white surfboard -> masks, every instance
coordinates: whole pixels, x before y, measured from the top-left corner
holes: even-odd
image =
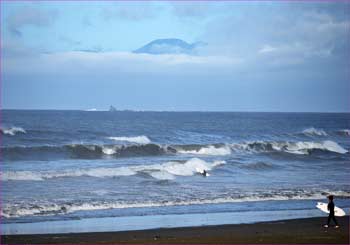
[[[327,207],[329,205],[326,203],[318,202],[316,206],[317,208],[326,213],[330,213],[330,212]],[[339,208],[335,206],[334,211],[335,216],[344,216],[346,215],[345,211],[340,208]]]

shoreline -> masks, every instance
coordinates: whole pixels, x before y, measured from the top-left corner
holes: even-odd
[[[173,228],[164,228],[144,230],[109,232],[68,233],[64,234],[13,235],[5,235],[1,237],[1,244],[62,244],[66,243],[75,244],[79,243],[84,244],[97,244],[120,243],[125,244],[136,243],[155,243],[159,244],[164,243],[173,244],[204,243],[208,244],[217,243],[252,243],[262,244],[271,243],[290,243],[349,244],[349,215],[342,217],[336,217],[341,227],[336,229],[332,226],[325,228],[322,225],[326,222],[327,217],[306,218],[263,222],[251,224],[237,224]]]
[[[266,211],[256,210],[252,211],[203,213],[169,214],[145,215],[110,217],[100,217],[69,220],[46,221],[25,223],[2,223],[2,235],[48,234],[78,233],[97,232],[116,232],[123,231],[146,230],[165,228],[179,228],[190,227],[211,226],[248,224],[252,224],[262,222],[308,218],[317,217],[324,217],[327,215],[316,209],[298,209],[294,210],[284,210]],[[341,207],[345,210],[349,210],[350,208]],[[312,200],[309,205],[313,204]],[[294,207],[297,204],[293,203]]]

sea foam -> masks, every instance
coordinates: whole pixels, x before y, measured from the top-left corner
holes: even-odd
[[[24,133],[25,135],[26,131],[23,128],[19,127],[17,127],[13,126],[15,127],[4,128],[0,128],[0,131],[4,134],[13,136],[17,134],[15,133]]]
[[[259,141],[244,143],[232,144],[231,147],[232,149],[240,151],[255,152],[285,152],[293,154],[301,154],[306,155],[310,154],[314,150],[320,150],[342,154],[349,152],[334,141],[327,140],[320,142],[305,142],[301,141],[297,142],[276,142],[272,141],[272,142]]]
[[[141,144],[147,144],[151,143],[151,141],[147,136],[141,135],[143,136],[127,137],[109,137],[107,138],[112,140],[119,141],[120,141],[136,143]]]
[[[328,135],[325,131],[321,129],[317,129],[313,127],[309,128],[308,128],[304,130],[303,129],[303,133],[304,135],[313,136],[326,136]]]
[[[176,151],[179,153],[186,154],[190,154],[207,155],[229,155],[231,154],[231,150],[228,146],[216,147],[212,145],[208,146],[202,147],[201,148],[194,150],[180,150]]]
[[[168,206],[183,206],[192,205],[215,204],[230,203],[245,202],[266,201],[297,200],[305,200],[324,199],[326,195],[330,194],[345,198],[350,198],[350,193],[345,191],[337,191],[321,190],[314,192],[304,192],[287,190],[285,191],[280,191],[279,194],[265,193],[254,193],[244,196],[236,196],[218,197],[203,199],[204,198],[181,200],[147,201],[135,202],[114,201],[108,202],[101,202],[95,201],[80,203],[63,203],[59,204],[55,203],[47,203],[43,202],[32,204],[24,204],[15,208],[11,205],[3,205],[1,212],[1,216],[7,218],[12,218],[25,216],[40,215],[45,216],[69,213],[73,213],[79,211],[88,211],[114,209],[139,208],[161,207]]]
[[[192,158],[184,162],[171,161],[161,164],[143,165],[139,165],[127,167],[109,168],[74,169],[55,171],[44,171],[40,172],[26,171],[6,171],[2,173],[2,181],[8,181],[12,180],[21,181],[42,181],[47,179],[67,177],[76,177],[87,176],[101,178],[109,177],[128,176],[135,175],[142,172],[151,176],[157,179],[163,180],[167,179],[170,180],[175,179],[176,176],[191,176],[204,170],[209,171],[216,167],[225,163],[225,161],[221,161],[207,162],[198,158]]]

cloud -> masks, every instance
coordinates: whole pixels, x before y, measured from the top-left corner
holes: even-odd
[[[19,36],[23,35],[21,29],[26,26],[46,27],[51,25],[56,18],[57,16],[57,12],[53,10],[44,10],[32,7],[20,7],[22,8],[18,8],[15,12],[8,16],[7,20],[7,24],[8,30],[14,35]]]
[[[82,44],[82,42],[81,41],[77,41],[69,37],[65,36],[61,36],[59,39],[59,41],[63,42],[69,45],[70,46],[77,46]]]
[[[202,51],[208,55],[214,54],[218,55],[223,54],[230,56],[233,55],[244,57],[252,63],[261,62],[265,65],[273,64],[276,68],[280,62],[281,67],[289,64],[293,66],[297,64],[312,63],[318,64],[319,59],[328,59],[331,63],[336,58],[345,62],[344,53],[349,52],[350,42],[350,20],[349,16],[341,18],[337,15],[338,11],[334,11],[334,5],[313,5],[306,8],[296,8],[294,4],[278,3],[272,5],[263,3],[260,3],[259,8],[248,8],[247,6],[236,9],[232,8],[228,15],[224,15],[209,22],[204,33],[200,38],[210,44]],[[350,5],[346,5],[348,9]],[[327,9],[331,6],[331,10]]]
[[[88,16],[84,16],[82,20],[82,25],[86,27],[88,27],[92,26],[92,23],[89,17]]]
[[[131,3],[132,5],[124,3],[118,2],[120,3],[116,3],[113,7],[104,8],[102,12],[102,16],[106,19],[108,20],[113,19],[119,19],[133,21],[139,21],[147,19],[150,19],[155,17],[158,11],[157,7],[156,7],[149,3],[145,4],[146,3]],[[136,6],[132,6],[136,4],[138,5]]]
[[[270,53],[275,51],[278,49],[275,47],[273,47],[269,45],[265,45],[257,52],[262,54],[266,53]]]
[[[208,2],[199,2],[195,3],[191,2],[172,2],[171,5],[173,14],[180,18],[187,17],[198,17],[202,18],[210,15],[213,5]]]
[[[6,60],[9,59],[21,60],[29,57],[33,58],[38,56],[38,54],[42,53],[42,50],[39,50],[35,48],[29,48],[23,44],[23,41],[17,38],[9,38],[5,40],[2,40],[1,45],[1,56],[2,62],[6,63]]]
[[[194,56],[182,54],[164,54],[160,55],[138,54],[127,52],[97,52],[73,51],[71,52],[63,52],[44,54],[38,56],[17,58],[15,57],[4,61],[4,72],[11,74],[26,74],[30,75],[37,74],[49,74],[53,75],[58,72],[59,67],[59,73],[69,75],[78,74],[86,76],[93,74],[113,75],[122,73],[127,74],[159,74],[176,75],[180,74],[197,75],[201,76],[208,73],[216,74],[222,72],[231,72],[241,65],[244,60],[221,56]]]

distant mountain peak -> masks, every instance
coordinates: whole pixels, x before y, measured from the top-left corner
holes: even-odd
[[[154,40],[140,48],[132,52],[136,53],[155,54],[194,54],[197,47],[201,45],[206,45],[202,42],[198,42],[190,44],[180,39],[174,38],[168,38],[164,39],[158,39]]]

